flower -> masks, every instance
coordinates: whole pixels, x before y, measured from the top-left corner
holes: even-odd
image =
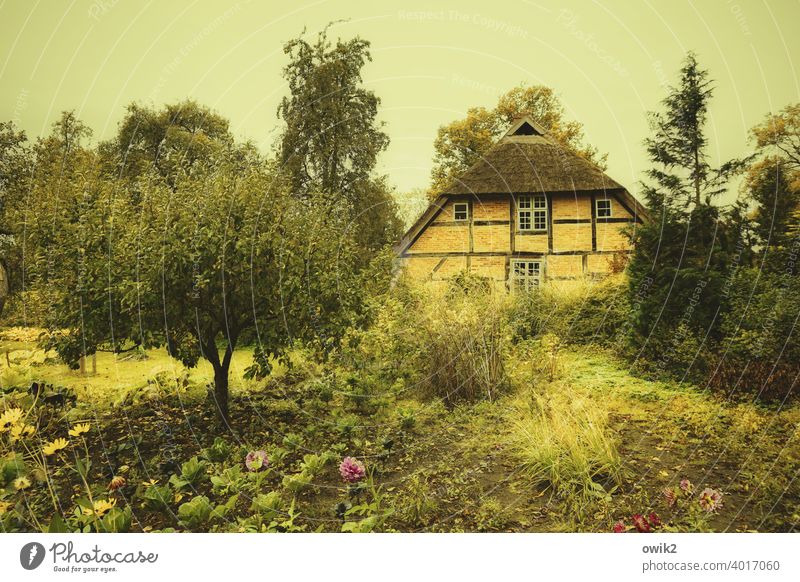
[[[69,436],[77,437],[85,433],[89,432],[90,428],[89,422],[75,425],[72,429],[68,431]]]
[[[627,530],[624,520],[619,520],[614,524],[613,528],[613,532],[616,533],[623,533]]]
[[[24,477],[19,477],[12,482],[16,490],[21,490],[26,489],[31,486],[31,482],[28,478],[23,476]]]
[[[109,500],[105,500],[103,499],[95,501],[92,509],[84,507],[83,510],[83,514],[89,516],[94,515],[98,517],[101,517],[116,505],[116,499]]]
[[[722,497],[722,493],[711,488],[705,488],[700,494],[698,501],[702,509],[708,512],[714,512],[723,506]]]
[[[339,467],[340,474],[343,480],[348,483],[354,483],[364,478],[366,473],[364,464],[355,458],[349,457],[345,457]]]
[[[668,506],[670,507],[674,506],[677,500],[677,496],[675,490],[672,488],[664,488],[662,492],[666,501]]]
[[[4,514],[10,509],[11,505],[9,502],[1,501],[0,502],[0,516]]]
[[[5,411],[0,417],[0,432],[5,432],[18,423],[23,418],[23,411],[19,408],[15,408]]]
[[[258,450],[254,451],[251,451],[246,455],[245,462],[247,469],[252,472],[256,472],[267,468],[269,464],[269,460],[266,451],[262,450]]]
[[[115,491],[125,486],[126,484],[126,480],[124,477],[115,475],[111,480],[108,487],[111,491]]]
[[[690,493],[694,490],[694,486],[689,480],[684,478],[680,482],[680,489],[686,493]]]
[[[648,521],[643,515],[639,514],[634,514],[631,519],[632,519],[634,525],[638,532],[646,533],[651,531],[651,527]]]
[[[42,448],[42,452],[46,455],[49,456],[67,447],[69,442],[63,438],[59,438],[47,444]]]
[[[10,430],[9,437],[12,442],[16,442],[24,437],[31,436],[37,432],[33,426],[25,424],[14,424]]]
[[[651,512],[648,516],[647,520],[648,520],[649,524],[654,528],[659,528],[662,524],[662,522],[659,517],[655,512]]]

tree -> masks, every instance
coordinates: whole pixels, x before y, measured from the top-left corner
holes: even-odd
[[[555,139],[568,150],[604,168],[606,155],[600,155],[595,148],[584,143],[583,128],[581,122],[565,120],[563,107],[553,89],[541,85],[527,86],[523,84],[501,96],[495,108],[490,110],[480,107],[469,109],[465,118],[440,127],[434,145],[435,155],[430,196],[434,197],[484,155],[503,134],[514,120],[524,115],[529,115],[535,120]]]
[[[291,60],[283,71],[290,90],[278,108],[278,114],[285,124],[279,143],[279,158],[292,190],[299,198],[311,200],[329,212],[343,212],[351,222],[350,229],[361,250],[358,268],[364,268],[382,247],[396,241],[402,233],[402,224],[397,215],[397,208],[385,177],[375,176],[374,171],[378,156],[388,145],[389,139],[377,121],[377,111],[380,101],[376,95],[363,87],[362,68],[370,61],[369,42],[357,37],[347,41],[337,40],[335,44],[327,39],[327,26],[312,44],[301,36],[286,43],[284,50]]]
[[[357,188],[369,180],[379,154],[388,147],[389,139],[376,120],[380,100],[373,92],[363,88],[362,69],[371,59],[369,42],[358,37],[345,42],[338,38],[335,44],[327,39],[327,26],[312,44],[301,36],[286,43],[283,50],[291,58],[283,73],[291,92],[281,102],[277,113],[286,125],[280,139],[280,162],[289,175],[293,191],[307,197],[314,191],[327,197],[341,197],[353,206],[358,202]]]
[[[31,154],[25,133],[15,128],[13,122],[2,122],[0,126],[0,312],[1,314],[7,297],[16,290],[20,283],[21,254],[16,234],[17,216],[23,205],[31,164]]]
[[[229,121],[212,110],[191,100],[186,100],[157,109],[132,103],[127,107],[125,116],[119,125],[117,135],[108,142],[101,144],[99,149],[107,171],[133,181],[153,169],[173,188],[180,173],[190,171],[195,164],[221,154],[234,143],[229,128]]]
[[[710,345],[720,340],[720,312],[724,307],[722,297],[736,233],[731,231],[731,223],[711,201],[724,191],[730,178],[745,162],[734,159],[715,168],[709,166],[705,133],[706,113],[712,91],[708,73],[700,68],[694,55],[689,53],[681,70],[678,86],[671,88],[663,102],[664,112],[649,114],[654,134],[644,141],[652,166],[646,175],[652,180],[641,184],[654,220],[637,228],[634,234],[634,251],[629,265],[631,302],[637,307],[632,314],[635,346],[658,360],[660,367],[691,374],[702,372],[705,354]]]
[[[190,169],[167,178],[154,166],[142,178],[139,198],[126,196],[120,179],[103,172],[101,159],[89,152],[69,160],[69,180],[47,173],[40,178],[40,191],[58,195],[37,196],[36,218],[29,223],[28,244],[36,253],[32,279],[49,303],[45,347],[55,349],[66,363],[76,368],[80,359],[101,349],[116,351],[165,346],[169,354],[191,367],[204,358],[214,369],[213,400],[220,419],[229,426],[229,373],[233,352],[244,336],[255,336],[256,346],[252,375],[262,375],[293,341],[314,342],[329,350],[358,313],[360,280],[352,268],[358,249],[347,233],[349,218],[292,196],[281,174],[246,143],[209,159],[197,159]]]
[[[751,129],[751,134],[755,142],[758,158],[748,169],[747,178],[745,185],[751,200],[755,205],[755,220],[758,225],[762,246],[787,247],[790,238],[800,237],[800,103],[787,106],[777,114],[767,115],[763,123]]]
[[[654,166],[646,173],[653,183],[644,185],[644,194],[651,208],[671,207],[688,208],[692,205],[708,204],[726,189],[726,185],[731,176],[743,167],[744,160],[732,160],[714,168],[708,163],[707,144],[705,129],[709,101],[712,96],[713,88],[707,72],[699,67],[695,54],[689,52],[680,73],[680,80],[677,87],[670,88],[668,95],[662,102],[664,113],[649,113],[649,120],[653,136],[645,139],[646,150]]]

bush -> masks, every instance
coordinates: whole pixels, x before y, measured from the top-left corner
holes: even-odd
[[[609,345],[620,340],[624,334],[629,313],[629,304],[626,293],[627,283],[624,277],[614,275],[599,282],[581,284],[569,289],[545,287],[530,293],[516,295],[511,318],[514,334],[519,339],[533,338],[549,333],[559,337],[565,342],[582,344],[591,343]]]
[[[800,342],[795,341],[798,333],[797,318],[800,311],[800,279],[797,275],[762,272],[752,268],[739,270],[730,280],[727,299],[728,307],[722,316],[723,348],[715,360],[709,382],[711,388],[727,394],[736,392],[751,394],[767,399],[784,399],[790,394],[800,373]]]
[[[378,310],[374,325],[364,332],[350,332],[343,355],[345,365],[361,369],[360,378],[365,378],[365,371],[369,371],[371,381],[381,387],[376,393],[383,394],[410,386],[418,388],[424,397],[437,397],[450,407],[460,401],[493,400],[508,387],[504,359],[510,337],[508,323],[509,299],[504,293],[496,294],[478,278],[463,276],[449,288],[438,288],[401,281]]]

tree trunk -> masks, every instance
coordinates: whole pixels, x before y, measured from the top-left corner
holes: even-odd
[[[92,355],[92,376],[96,375],[97,371],[97,356],[95,351]]]
[[[214,399],[218,418],[225,426],[229,427],[229,395],[228,384],[229,362],[224,362],[214,366]]]

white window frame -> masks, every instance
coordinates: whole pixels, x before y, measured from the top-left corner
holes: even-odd
[[[610,198],[603,198],[601,199],[595,199],[595,210],[597,218],[612,218],[612,204]],[[600,209],[600,202],[607,202],[608,204],[607,210],[607,214],[601,214]]]
[[[519,232],[548,232],[548,207],[546,195],[521,195],[517,197],[517,223]],[[537,227],[537,223],[544,225]]]
[[[539,289],[543,280],[544,264],[543,259],[511,259],[510,267],[509,271],[510,281],[512,291],[519,291],[528,292],[535,289]]]
[[[466,202],[453,202],[453,217],[454,221],[459,222],[465,222],[469,221],[469,204]],[[458,214],[461,212],[465,213],[464,214],[464,218],[458,218]],[[459,207],[463,207],[463,210],[459,211]]]

